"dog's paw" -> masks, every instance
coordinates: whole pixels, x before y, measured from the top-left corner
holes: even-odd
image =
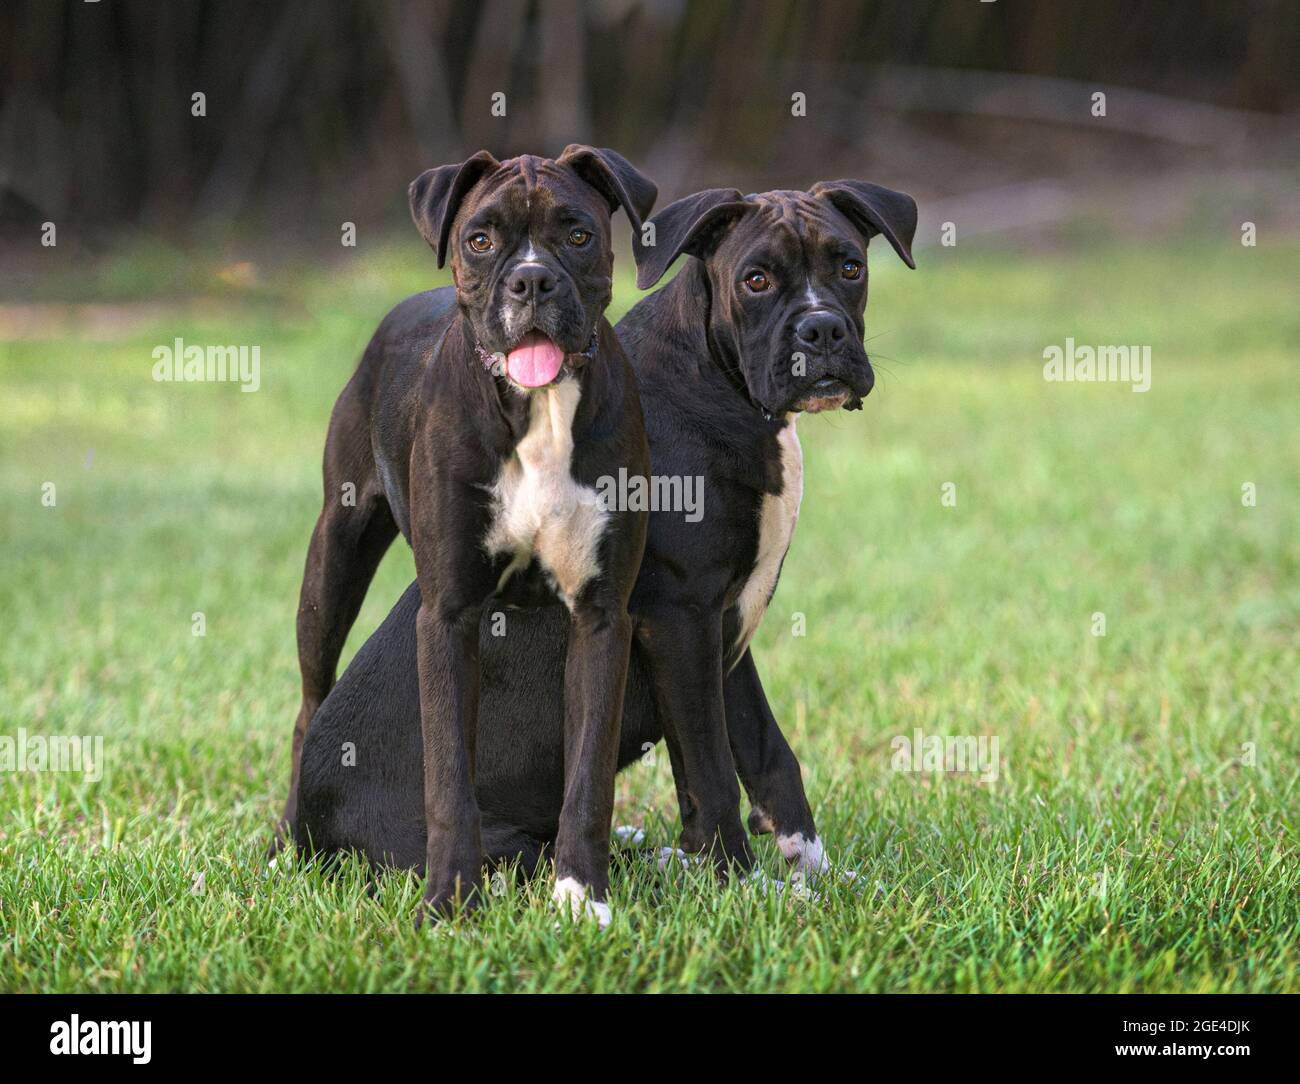
[[[284,852],[293,848],[293,826],[287,819],[280,819],[274,828],[271,841],[266,845],[263,855],[263,860],[269,869],[275,869],[277,858]]]
[[[300,857],[295,847],[287,846],[276,853],[265,857],[262,869],[262,876],[267,879],[271,879],[282,873],[292,870],[298,862]]]
[[[738,883],[745,888],[754,890],[765,896],[769,891],[782,892],[786,887],[784,881],[770,877],[761,869],[756,867],[747,875],[739,879]]]
[[[620,845],[627,847],[638,847],[645,843],[645,831],[634,826],[625,825],[616,827],[613,831],[613,835]]]
[[[674,867],[685,869],[701,866],[705,860],[703,856],[687,852],[675,847],[660,847],[655,854],[655,860],[660,871],[664,871]]]
[[[787,862],[792,866],[792,875],[807,880],[815,880],[829,873],[832,867],[820,839],[815,835],[807,840],[800,831],[790,835],[777,835],[777,843]]]
[[[809,902],[821,902],[822,896],[808,883],[807,879],[798,874],[792,875],[788,881],[770,878],[760,869],[755,869],[741,880],[740,884],[763,895],[773,892]]]
[[[552,895],[552,900],[562,911],[566,911],[574,919],[595,920],[602,931],[611,923],[612,915],[609,904],[589,898],[587,887],[572,877],[565,877],[556,882]]]
[[[443,920],[451,919],[459,915],[467,917],[479,911],[484,903],[482,886],[476,877],[464,882],[458,876],[428,883],[417,911],[415,926],[417,930],[438,924]]]

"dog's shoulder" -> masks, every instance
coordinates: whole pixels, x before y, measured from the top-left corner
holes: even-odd
[[[448,286],[413,295],[395,305],[382,319],[365,348],[354,381],[369,399],[369,390],[396,381],[409,384],[418,370],[426,368],[457,311],[454,290]]]
[[[376,332],[373,341],[382,345],[387,351],[432,348],[449,325],[456,311],[456,295],[453,287],[441,287],[412,295],[397,304],[385,315]]]

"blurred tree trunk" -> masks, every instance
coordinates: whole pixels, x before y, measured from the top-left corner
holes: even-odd
[[[586,28],[583,7],[579,0],[550,0],[541,6],[541,63],[537,88],[541,102],[541,147],[546,153],[557,154],[568,142],[590,142],[590,121],[586,104]]]
[[[268,147],[275,122],[279,117],[295,73],[313,45],[315,21],[309,17],[312,6],[308,0],[291,0],[285,6],[269,39],[263,46],[244,86],[236,123],[228,125],[223,148],[198,197],[197,212],[200,218],[231,219],[242,210]]]
[[[525,111],[520,81],[511,77],[516,74],[515,63],[519,44],[524,34],[527,0],[484,0],[479,9],[479,17],[469,54],[469,64],[464,77],[464,90],[461,102],[461,121],[467,155],[480,148],[488,148],[505,155],[521,126],[515,122],[520,113]],[[506,94],[506,116],[492,116],[493,94]]]
[[[278,6],[255,0],[10,0],[0,5],[0,222],[73,217],[115,229],[145,222],[153,229],[296,209],[302,222],[332,209],[386,215],[400,199],[401,182],[420,168],[456,160],[473,151],[554,153],[573,140],[615,146],[659,178],[665,196],[695,182],[754,184],[812,178],[839,155],[865,169],[906,139],[916,160],[966,143],[946,160],[968,163],[981,137],[999,137],[1002,160],[1032,141],[1040,170],[1065,169],[1114,132],[1136,140],[1192,125],[1214,163],[1238,164],[1241,134],[1257,135],[1252,162],[1288,161],[1287,111],[1300,106],[1300,5],[1291,0],[1247,0],[1232,6],[1205,0],[1096,0],[1086,5],[970,0],[707,0],[290,0]],[[1102,85],[1111,90],[1111,124],[1095,125],[1079,95]],[[791,117],[791,93],[808,95],[806,124]],[[207,116],[191,115],[190,95],[207,95]],[[1050,79],[1059,80],[1057,107],[1042,108]],[[506,93],[504,118],[490,113],[497,92]],[[1050,129],[1057,152],[1050,162],[1041,136]],[[1272,113],[1275,123],[1235,111]]]
[[[444,49],[442,39],[451,5],[445,0],[434,3],[423,0],[389,0],[382,14],[386,44],[399,80],[414,139],[424,164],[430,166],[452,162],[459,155],[462,143],[456,122],[448,75],[442,61]]]

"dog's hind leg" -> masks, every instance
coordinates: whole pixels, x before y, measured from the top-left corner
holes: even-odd
[[[799,762],[791,750],[770,709],[751,653],[748,649],[725,679],[724,692],[727,732],[738,774],[753,804],[748,827],[756,834],[774,832],[783,854],[795,871],[813,877],[824,872],[828,864],[804,789]]]
[[[297,793],[303,741],[315,713],[334,684],[339,656],[381,559],[399,531],[376,468],[364,406],[349,388],[339,400],[331,420],[324,458],[324,502],[308,549],[297,617],[297,645],[302,684],[302,702],[293,728],[290,788],[273,851],[291,834],[297,807]]]

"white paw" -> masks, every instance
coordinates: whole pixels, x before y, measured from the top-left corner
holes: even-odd
[[[822,894],[813,888],[807,877],[796,873],[790,879],[788,883],[790,895],[809,902],[818,903],[822,902],[823,898]]]
[[[793,866],[792,874],[810,880],[814,880],[829,872],[831,867],[820,839],[816,835],[807,840],[800,831],[788,836],[777,836],[777,843],[786,860]]]
[[[746,887],[754,889],[765,895],[769,891],[782,892],[785,887],[785,882],[780,880],[768,877],[763,870],[756,867],[747,875],[740,879],[740,884]]]
[[[690,854],[674,847],[664,847],[657,849],[656,860],[659,870],[664,871],[675,864],[684,869],[700,865],[703,861],[702,856]]]
[[[614,828],[613,835],[622,846],[637,847],[643,844],[645,840],[645,833],[642,829],[631,826],[625,825]]]
[[[764,895],[770,891],[779,894],[788,892],[789,896],[811,902],[821,902],[822,896],[813,889],[805,878],[796,874],[787,881],[770,878],[760,869],[755,868],[750,874],[741,880],[740,884],[754,889]]]
[[[574,919],[594,919],[601,930],[610,924],[612,916],[608,903],[588,898],[587,887],[572,877],[566,877],[556,882],[552,897],[554,903],[563,910],[567,910]]]
[[[861,874],[858,870],[850,869],[841,869],[837,874],[839,881],[843,884],[851,888],[856,892],[860,894],[866,890],[866,885],[860,882]]]

